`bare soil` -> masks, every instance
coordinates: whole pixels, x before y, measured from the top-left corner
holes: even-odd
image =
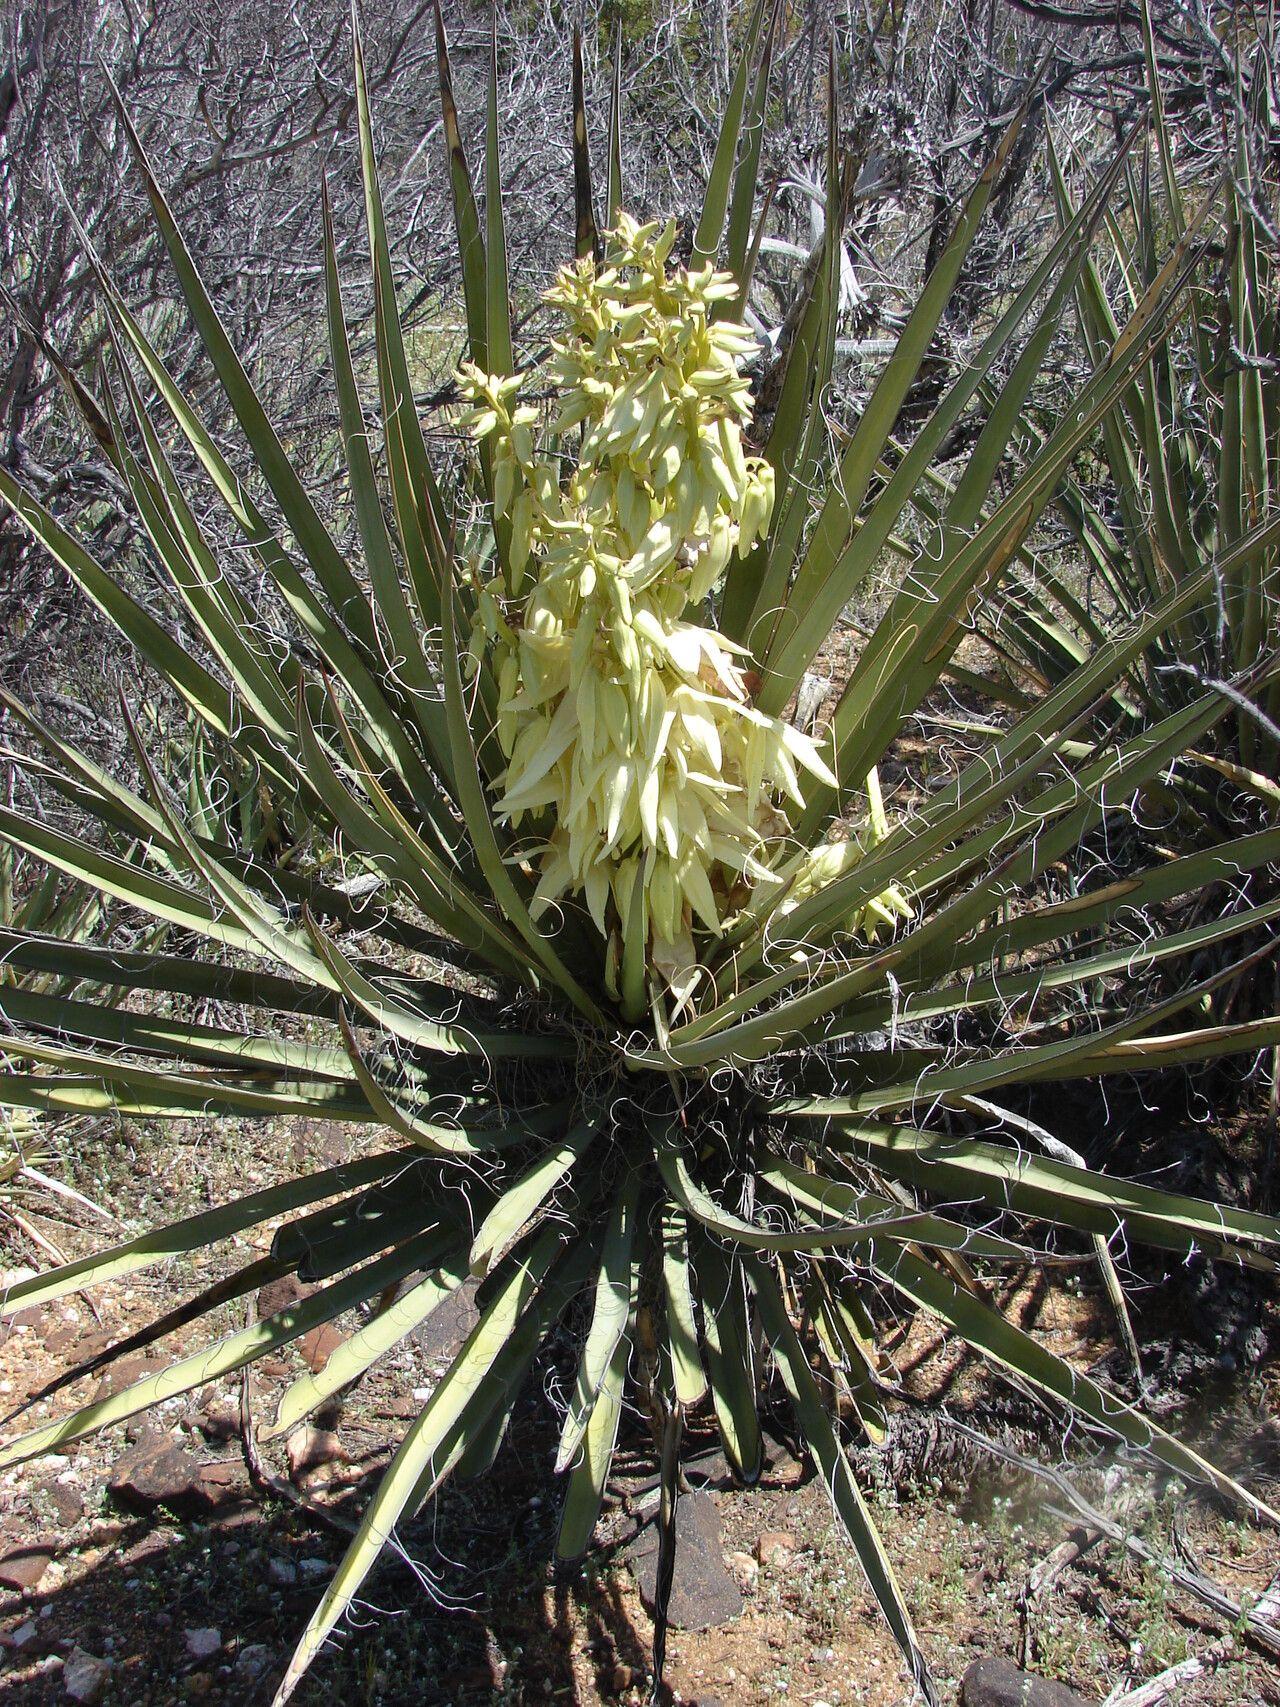
[[[64,1702],[74,1649],[110,1662],[99,1699],[108,1707],[184,1702],[267,1703],[375,1476],[465,1324],[443,1322],[402,1346],[325,1418],[342,1451],[296,1487],[282,1449],[263,1448],[268,1470],[293,1497],[264,1497],[251,1488],[236,1430],[240,1385],[166,1400],[155,1413],[0,1476],[0,1554],[39,1546],[52,1558],[30,1590],[0,1589],[0,1695],[7,1706]],[[1074,1528],[1053,1486],[1009,1469],[931,1417],[944,1414],[1071,1470],[1094,1501],[1159,1552],[1191,1563],[1246,1606],[1264,1594],[1280,1566],[1277,1537],[1173,1484],[1161,1484],[1032,1409],[921,1320],[886,1326],[886,1341],[919,1406],[905,1406],[887,1451],[860,1451],[858,1466],[946,1700],[955,1700],[965,1667],[980,1654],[1003,1654],[1096,1700],[1198,1653],[1218,1662],[1171,1698],[1190,1707],[1280,1702],[1280,1664],[1243,1638],[1224,1645],[1232,1625],[1116,1543],[1102,1542],[1068,1566],[1028,1616],[1019,1609],[1030,1574]],[[476,1484],[448,1489],[368,1585],[357,1616],[319,1659],[296,1699],[305,1704],[638,1703],[647,1697],[651,1629],[627,1552],[654,1511],[652,1457],[640,1418],[629,1419],[597,1555],[576,1575],[550,1566],[560,1494],[549,1472],[566,1361],[552,1348],[492,1472]],[[720,1553],[743,1593],[743,1613],[720,1627],[671,1633],[666,1682],[684,1703],[792,1701],[814,1707],[905,1707],[912,1690],[818,1481],[790,1448],[788,1414],[778,1407],[765,1479],[751,1491],[732,1487],[705,1419],[694,1419],[687,1442],[690,1486],[705,1486],[721,1521]],[[1243,1304],[1186,1273],[1133,1270],[1135,1315],[1161,1418],[1274,1500],[1280,1466],[1280,1402],[1267,1338],[1279,1346],[1272,1298],[1255,1290]],[[305,1123],[121,1128],[64,1154],[72,1182],[118,1208],[131,1228],[170,1218],[280,1176],[283,1167],[342,1158],[349,1140],[338,1127]],[[68,1366],[157,1315],[221,1271],[205,1259],[133,1277],[88,1302],[81,1296],[17,1318],[0,1345],[0,1398],[8,1411]],[[1080,1266],[1005,1278],[1001,1292],[1015,1317],[1064,1355],[1125,1385],[1124,1360],[1092,1269]],[[123,1453],[158,1427],[208,1472],[199,1511],[123,1511],[104,1490]],[[295,1349],[258,1367],[250,1391],[254,1416],[265,1417],[305,1354]],[[100,1232],[53,1219],[40,1225],[71,1256],[102,1243]],[[25,1415],[28,1427],[94,1395],[102,1378],[91,1377]],[[208,1342],[209,1324],[173,1335],[175,1350]],[[235,1253],[242,1262],[271,1243],[267,1226]],[[244,1320],[243,1301],[218,1318],[224,1331]]]

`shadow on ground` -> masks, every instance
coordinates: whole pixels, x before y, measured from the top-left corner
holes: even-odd
[[[250,1499],[234,1429],[216,1446],[180,1402],[160,1423],[206,1469],[219,1466],[194,1515],[162,1500],[133,1516],[97,1492],[120,1463],[119,1433],[8,1473],[0,1484],[0,1582],[15,1547],[53,1555],[26,1591],[0,1587],[0,1700],[4,1707],[61,1707],[69,1700],[128,1707],[194,1702],[269,1704],[293,1648],[347,1543],[332,1520],[353,1522],[407,1414],[402,1405],[449,1343],[409,1347],[404,1365],[373,1377],[343,1409],[340,1472],[311,1491],[332,1521],[274,1499]],[[563,1487],[549,1473],[557,1430],[551,1392],[571,1367],[563,1355],[530,1384],[496,1464],[475,1484],[448,1487],[426,1516],[402,1531],[402,1554],[386,1559],[296,1695],[300,1707],[433,1707],[438,1704],[641,1701],[646,1691],[652,1628],[628,1571],[615,1567],[651,1515],[652,1463],[640,1419],[632,1418],[603,1550],[585,1571],[561,1576],[551,1564]],[[686,1704],[770,1699],[793,1683],[789,1699],[838,1699],[829,1675],[839,1671],[846,1701],[902,1700],[897,1658],[841,1540],[828,1541],[825,1495],[780,1448],[781,1470],[750,1500],[720,1500],[726,1556],[743,1560],[774,1530],[795,1550],[773,1574],[764,1569],[745,1618],[700,1644],[681,1642],[680,1689]],[[1018,1587],[1064,1534],[1038,1487],[1012,1504],[1008,1486],[965,1461],[911,1450],[899,1475],[889,1454],[868,1453],[859,1468],[914,1606],[927,1652],[957,1675],[974,1652],[1016,1652]],[[1280,1460],[1275,1294],[1271,1279],[1132,1253],[1124,1261],[1154,1409],[1226,1467],[1274,1481]],[[1038,1618],[1034,1658],[1041,1669],[1104,1693],[1137,1636],[1174,1654],[1207,1641],[1201,1605],[1177,1602],[1118,1556],[1095,1549]],[[1080,1148],[1103,1149],[1129,1117],[1141,1142],[1125,1170],[1192,1191],[1244,1197],[1235,1180],[1216,1178],[1229,1160],[1244,1178],[1266,1176],[1260,1127],[1216,1145],[1201,1126],[1126,1107],[1117,1091],[1091,1141],[1082,1104]],[[1126,1392],[1132,1379],[1096,1278],[1086,1267],[1075,1290],[1025,1274],[1005,1276],[999,1290],[1015,1319]],[[972,1360],[943,1345],[935,1327],[906,1321],[894,1357],[917,1402],[944,1403],[985,1429],[1034,1428],[1045,1451],[1054,1451],[1052,1424],[1003,1388],[974,1384]],[[1261,1592],[1277,1562],[1266,1538],[1207,1512],[1202,1544],[1236,1594]],[[10,1340],[6,1370],[20,1390],[92,1349],[82,1321],[74,1348],[32,1325],[25,1354]],[[1274,1677],[1223,1671],[1203,1701],[1280,1700]],[[855,1681],[873,1677],[879,1692],[851,1695]]]
[[[0,1604],[8,1645],[0,1672],[0,1698],[10,1707],[90,1699],[106,1707],[139,1707],[191,1700],[255,1705],[270,1702],[290,1654],[344,1549],[346,1536],[277,1501],[235,1500],[224,1511],[185,1521],[163,1508],[136,1518],[106,1506],[67,1543],[39,1531],[34,1545],[53,1551],[55,1562],[32,1593]],[[329,1643],[296,1696],[298,1703],[417,1704],[579,1699],[584,1681],[609,1700],[647,1676],[649,1629],[625,1603],[618,1574],[599,1568],[562,1577],[551,1566],[560,1494],[549,1475],[545,1420],[524,1418],[492,1470],[477,1483],[446,1491],[424,1518],[409,1526],[369,1582],[341,1637]],[[325,1502],[334,1520],[354,1517],[366,1499],[379,1466]]]

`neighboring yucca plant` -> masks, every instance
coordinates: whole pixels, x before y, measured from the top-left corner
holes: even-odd
[[[1254,181],[1264,167],[1241,142],[1214,209],[1214,242],[1189,280],[1166,342],[1154,349],[1109,409],[1099,439],[1100,458],[1065,482],[1054,507],[1067,561],[1027,552],[1017,592],[986,630],[1017,687],[1039,692],[1065,678],[1111,632],[1171,589],[1201,589],[1174,623],[1152,638],[1116,685],[1103,712],[1131,731],[1188,704],[1208,685],[1234,699],[1219,727],[1164,782],[1149,789],[1147,806],[1165,841],[1183,849],[1229,830],[1273,820],[1280,800],[1280,690],[1274,682],[1257,702],[1238,688],[1280,642],[1280,540],[1242,563],[1234,548],[1280,515],[1280,313],[1274,244],[1258,217],[1256,198],[1277,186]],[[1153,234],[1162,228],[1180,240],[1194,223],[1179,178],[1148,24],[1146,38],[1152,134],[1141,158],[1126,170],[1122,194],[1104,222],[1104,241],[1078,277],[1075,296],[1086,348],[1095,360],[1117,336],[1117,316],[1136,304],[1158,270]],[[1270,91],[1265,45],[1241,46],[1241,77],[1262,122]],[[1068,226],[1076,215],[1065,169],[1051,157],[1061,223]]]
[[[59,1211],[82,1219],[86,1215],[99,1219],[108,1230],[119,1227],[118,1219],[48,1169],[57,1165],[58,1156],[48,1123],[36,1109],[6,1106],[0,1097],[0,1231],[17,1230],[25,1255],[39,1253],[60,1263],[66,1260],[51,1231],[44,1231],[33,1216]],[[0,944],[10,932],[51,935],[76,942],[89,940],[101,924],[101,897],[95,890],[63,882],[55,870],[44,870],[37,881],[26,885],[16,875],[17,860],[12,846],[0,843]],[[6,1015],[33,998],[37,1004],[53,1004],[74,991],[74,984],[48,970],[19,970],[7,967],[0,947],[0,986],[11,985],[14,991],[0,1008]],[[0,1037],[0,1078],[18,1063],[7,1060]]]
[[[410,1332],[470,1275],[482,1276],[479,1321],[405,1435],[280,1686],[283,1702],[358,1591],[389,1534],[442,1484],[490,1462],[538,1349],[584,1290],[591,1310],[557,1456],[568,1476],[558,1551],[575,1559],[591,1541],[633,1366],[664,1429],[664,1546],[669,1546],[681,1416],[709,1396],[731,1466],[749,1482],[762,1467],[754,1323],[759,1322],[837,1511],[924,1695],[937,1698],[889,1563],[851,1473],[810,1354],[819,1355],[876,1439],[890,1390],[874,1349],[874,1295],[882,1289],[934,1314],[984,1355],[1132,1448],[1275,1518],[1230,1478],[1001,1316],[972,1267],[1033,1257],[1017,1218],[1272,1270],[1275,1220],[1117,1180],[1031,1153],[992,1095],[1002,1086],[1154,1068],[1277,1041],[1280,1021],[1185,1034],[1167,1029],[1200,988],[1136,1014],[1124,1008],[1132,911],[1257,870],[1280,855],[1280,830],[1224,843],[1054,906],[1036,892],[1038,876],[1224,713],[1208,693],[1121,744],[1083,735],[1088,713],[1208,583],[1162,594],[925,802],[880,802],[874,770],[945,669],[974,600],[997,581],[1087,439],[1156,349],[1198,248],[1193,224],[1024,474],[980,527],[945,516],[864,651],[816,748],[787,728],[790,698],[946,439],[1004,355],[1022,346],[991,403],[969,476],[980,503],[1077,279],[1120,161],[1104,176],[942,399],[871,505],[864,500],[1015,134],[977,185],[836,468],[828,467],[822,401],[831,374],[842,206],[834,111],[828,144],[826,244],[759,457],[732,435],[750,420],[727,288],[707,266],[720,254],[745,294],[770,36],[757,13],[732,93],[687,271],[668,269],[662,238],[623,219],[616,83],[604,238],[592,206],[580,64],[574,66],[578,261],[555,288],[572,324],[556,360],[563,391],[555,461],[516,391],[499,177],[496,76],[490,81],[483,223],[463,152],[441,31],[441,87],[462,258],[485,513],[446,501],[426,451],[398,320],[359,48],[356,67],[391,528],[382,506],[350,353],[331,233],[325,247],[334,374],[360,549],[354,566],[324,527],[231,346],[140,149],[137,157],[186,299],[278,514],[264,513],[105,277],[129,432],[112,393],[65,379],[131,490],[184,625],[165,626],[2,470],[0,495],[217,740],[230,742],[311,840],[274,862],[203,814],[191,823],[134,730],[140,793],[30,719],[52,789],[146,850],[128,863],[74,830],[0,811],[0,835],[32,855],[208,945],[205,954],[130,951],[5,930],[8,963],[77,977],[84,993],[44,1010],[3,987],[10,1105],[165,1116],[326,1115],[393,1135],[352,1164],[309,1172],[10,1289],[12,1311],[194,1251],[290,1213],[270,1252],[208,1288],[183,1320],[291,1271],[317,1286],[304,1300],[7,1445],[0,1464],[32,1457],[235,1369],[364,1304],[370,1311],[324,1366],[286,1389],[268,1433],[287,1431]],[[217,559],[134,378],[142,370],[305,643],[277,639]],[[641,436],[646,353],[622,347],[638,331],[661,342],[706,338],[704,366],[661,383],[695,444],[718,445],[689,485]],[[1264,906],[1154,942],[1145,953],[1170,962],[1272,915]],[[586,307],[599,316],[600,356],[635,367],[600,414],[587,385]],[[245,1025],[223,1028],[185,1018],[185,997],[243,1005]],[[610,273],[652,292],[628,331],[613,316]],[[1016,1047],[971,1023],[1016,1002],[1027,1020]],[[1228,560],[1247,571],[1274,530],[1236,541]],[[634,420],[629,489],[612,434]]]

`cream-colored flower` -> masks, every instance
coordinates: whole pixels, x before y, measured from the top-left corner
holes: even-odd
[[[802,805],[802,772],[836,783],[814,740],[751,706],[740,647],[695,619],[730,562],[767,533],[773,504],[773,469],[745,449],[741,433],[751,418],[749,384],[740,371],[755,342],[746,326],[713,317],[716,304],[737,293],[732,278],[711,268],[667,270],[675,226],[639,225],[623,213],[600,268],[587,258],[563,269],[545,299],[566,321],[538,384],[552,386],[558,405],[546,439],[535,438],[538,411],[522,400],[525,376],[491,376],[466,363],[459,377],[471,405],[465,424],[489,446],[495,512],[509,527],[508,581],[496,576],[479,585],[473,653],[489,647],[499,688],[498,737],[507,762],[497,811],[515,827],[528,822],[542,837],[535,907],[544,910],[568,893],[580,895],[611,948],[608,962],[622,978],[627,954],[642,953],[655,985],[687,1000],[696,981],[695,932],[716,935],[753,887],[783,883],[787,803]],[[554,440],[575,429],[582,434],[578,454],[565,475]]]

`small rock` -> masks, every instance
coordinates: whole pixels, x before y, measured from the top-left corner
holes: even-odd
[[[34,1620],[28,1619],[10,1633],[9,1642],[16,1649],[20,1650],[24,1649],[34,1641],[38,1634],[38,1627]]]
[[[214,1680],[212,1674],[206,1671],[198,1671],[188,1674],[183,1681],[183,1693],[190,1699],[202,1699],[209,1695],[212,1689]]]
[[[796,1458],[784,1444],[767,1436],[764,1443],[764,1468],[770,1481],[779,1485],[789,1487],[796,1486],[811,1479],[813,1474],[812,1464]]]
[[[112,1337],[104,1330],[84,1331],[78,1322],[72,1321],[53,1326],[44,1335],[44,1346],[58,1362],[67,1364],[87,1362],[109,1348]]]
[[[172,1535],[156,1529],[150,1529],[125,1553],[125,1562],[134,1570],[148,1561],[168,1552],[173,1540]],[[129,1580],[125,1581],[125,1588],[130,1586]],[[131,1579],[136,1583],[137,1579]]]
[[[668,1613],[671,1624],[681,1630],[703,1630],[726,1623],[743,1613],[743,1600],[737,1584],[727,1568],[721,1546],[720,1520],[715,1501],[709,1493],[701,1491],[683,1495],[676,1508],[676,1552]],[[642,1600],[651,1612],[655,1601],[658,1547],[656,1529],[652,1525],[640,1533],[630,1550],[630,1560]]]
[[[199,1490],[200,1466],[197,1460],[177,1444],[172,1437],[153,1429],[146,1429],[136,1444],[118,1459],[108,1480],[108,1490],[118,1502],[133,1510],[146,1511],[160,1504],[179,1510],[203,1504]]]
[[[686,1481],[694,1488],[729,1488],[735,1486],[735,1477],[722,1448],[714,1447],[699,1452],[682,1461],[682,1470]]]
[[[275,1584],[282,1587],[293,1587],[298,1581],[298,1572],[293,1563],[285,1559],[273,1556],[269,1559],[267,1568],[269,1579]]]
[[[235,1675],[244,1680],[252,1681],[260,1677],[267,1669],[272,1661],[272,1649],[266,1644],[259,1643],[248,1645],[242,1648],[237,1656],[234,1667]]]
[[[126,1533],[130,1525],[116,1517],[100,1518],[93,1519],[89,1531],[88,1538],[91,1543],[98,1545],[110,1545],[120,1540]]]
[[[84,1503],[77,1489],[59,1478],[51,1478],[37,1484],[34,1492],[52,1507],[60,1524],[65,1528],[70,1528],[78,1522],[84,1513]]]
[[[287,1274],[259,1288],[256,1303],[259,1320],[263,1320],[278,1313],[301,1300],[305,1295],[305,1290],[294,1274]]]
[[[233,1400],[215,1395],[207,1400],[192,1416],[192,1425],[209,1441],[219,1443],[236,1438],[240,1432],[240,1416],[239,1407]]]
[[[229,1504],[242,1502],[249,1494],[248,1475],[240,1460],[228,1459],[203,1463],[198,1468],[194,1493],[195,1502],[210,1512],[220,1511]]]
[[[296,1482],[312,1477],[316,1472],[334,1464],[349,1462],[349,1456],[337,1435],[331,1431],[303,1425],[289,1433],[286,1446],[291,1478]]]
[[[332,1567],[327,1560],[316,1557],[307,1557],[298,1561],[297,1569],[301,1577],[306,1580],[314,1581],[332,1574]]]
[[[1000,1656],[983,1656],[972,1663],[965,1672],[961,1687],[961,1707],[1091,1707],[1086,1699],[1064,1685],[1024,1672]]]
[[[796,1550],[796,1542],[788,1532],[763,1532],[756,1543],[756,1558],[759,1565],[766,1568],[775,1568],[786,1565]]]
[[[53,1553],[47,1549],[32,1544],[9,1549],[0,1558],[0,1585],[26,1593],[34,1591],[46,1574],[53,1562]]]
[[[108,1365],[98,1379],[93,1396],[94,1403],[117,1395],[136,1383],[160,1372],[166,1365],[163,1360],[135,1356],[121,1359]]]
[[[210,1627],[199,1627],[185,1630],[184,1635],[184,1642],[188,1654],[195,1660],[207,1660],[220,1651],[222,1644],[221,1632],[217,1629]]]
[[[69,1698],[88,1707],[100,1700],[105,1689],[111,1669],[110,1662],[88,1652],[76,1645],[66,1657],[62,1672],[63,1689]]]
[[[325,1323],[311,1330],[299,1338],[298,1348],[312,1373],[320,1373],[335,1350],[345,1342],[346,1336],[330,1323]]]
[[[759,1568],[757,1560],[750,1554],[743,1551],[733,1551],[728,1554],[726,1561],[744,1592],[754,1592],[758,1584]]]

